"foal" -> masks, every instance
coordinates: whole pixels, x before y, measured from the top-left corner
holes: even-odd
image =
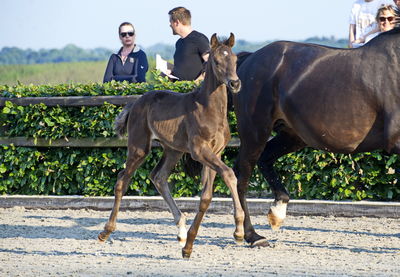
[[[227,87],[234,93],[239,92],[241,84],[236,73],[236,55],[231,51],[234,44],[234,36],[231,32],[230,38],[220,43],[215,33],[211,39],[211,50],[205,73],[205,78],[201,86],[196,90],[190,93],[184,94],[167,91],[152,91],[145,94],[136,102],[126,106],[116,119],[115,126],[116,131],[120,137],[127,131],[128,135],[128,154],[126,162],[126,168],[119,173],[115,188],[115,201],[110,217],[104,228],[98,237],[100,241],[105,241],[116,228],[116,220],[122,197],[126,191],[132,175],[150,152],[152,140],[157,140],[162,146],[164,151],[162,159],[152,171],[150,177],[157,189],[169,206],[179,230],[178,239],[182,244],[186,242],[182,252],[183,258],[190,258],[194,241],[202,219],[211,201],[213,189],[213,181],[217,172],[231,191],[235,211],[234,215],[236,227],[234,237],[240,241],[244,239],[244,231],[243,226],[244,214],[238,197],[237,186],[237,180],[233,171],[221,161],[221,154],[231,138],[227,118]],[[186,218],[179,209],[171,195],[167,181],[168,177],[183,153],[190,153],[192,158],[203,164],[201,182],[203,186],[199,210],[186,236]]]

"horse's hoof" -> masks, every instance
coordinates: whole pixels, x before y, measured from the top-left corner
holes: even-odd
[[[278,230],[283,223],[284,219],[286,218],[287,204],[280,200],[281,201],[276,201],[270,208],[269,212],[268,213],[268,220],[271,226],[272,230],[276,231],[277,230]]]
[[[284,220],[283,219],[276,216],[270,211],[268,214],[268,220],[270,224],[273,231],[277,231],[282,225]]]
[[[189,250],[182,249],[182,257],[185,259],[189,259],[191,255],[191,252],[193,251],[187,251]]]
[[[266,240],[268,239],[263,238],[261,239],[260,239],[251,243],[251,248],[260,247],[269,247],[270,245],[268,241]]]
[[[183,238],[179,236],[177,236],[177,240],[178,240],[180,246],[183,247],[185,246],[186,242],[186,238]]]

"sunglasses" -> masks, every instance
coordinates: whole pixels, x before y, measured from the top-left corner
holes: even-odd
[[[389,23],[393,21],[394,19],[394,17],[392,16],[388,17],[379,17],[379,21],[381,22],[385,22],[387,20]]]
[[[127,36],[131,36],[130,37],[134,36],[135,33],[133,32],[122,32],[121,31],[120,36],[124,38]]]

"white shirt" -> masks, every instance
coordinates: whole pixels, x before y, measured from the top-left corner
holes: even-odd
[[[356,0],[353,4],[350,15],[349,19],[349,23],[356,25],[356,32],[355,39],[358,39],[365,34],[369,32],[377,26],[376,19],[376,15],[379,8],[383,5],[394,5],[393,0],[374,0],[370,2],[365,2],[365,0]]]
[[[374,33],[370,35],[365,38],[365,43],[369,42],[370,40],[374,38],[380,34],[381,34],[381,32],[377,32],[375,33]]]

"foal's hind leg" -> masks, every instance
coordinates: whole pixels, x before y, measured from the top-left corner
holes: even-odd
[[[167,203],[174,218],[174,221],[178,228],[178,240],[181,245],[185,244],[187,236],[186,223],[186,218],[177,206],[171,194],[168,181],[167,181],[171,171],[174,167],[181,157],[183,153],[169,148],[164,147],[163,157],[151,173],[150,178],[155,185],[157,189]]]
[[[110,235],[116,228],[116,221],[122,198],[122,197],[126,192],[129,184],[131,180],[131,177],[135,170],[139,167],[146,157],[150,150],[149,145],[144,148],[138,148],[130,146],[128,152],[128,157],[126,163],[126,168],[120,172],[119,172],[117,181],[114,189],[115,197],[113,208],[108,221],[105,226],[103,231],[98,235],[98,239],[102,242],[106,241]]]

